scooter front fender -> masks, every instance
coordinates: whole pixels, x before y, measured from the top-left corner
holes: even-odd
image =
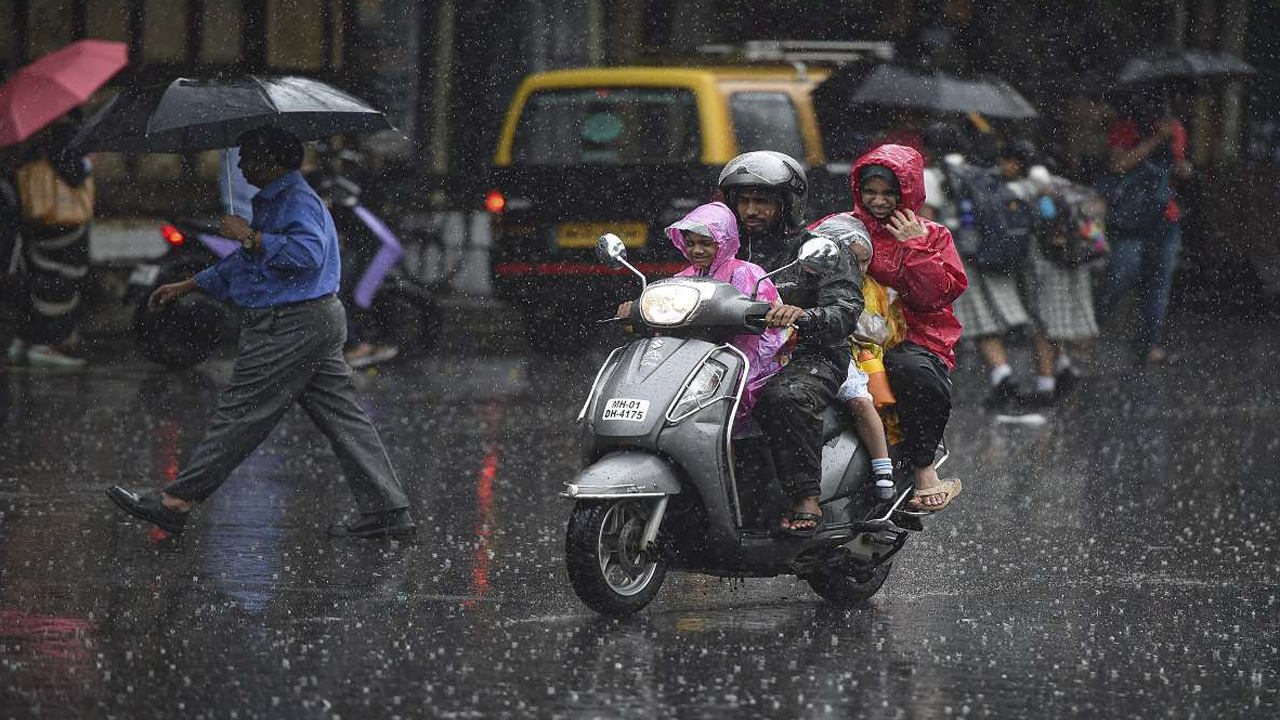
[[[681,484],[673,467],[667,462],[652,453],[633,451],[621,451],[609,454],[582,470],[573,481],[567,482],[561,496],[572,499],[614,499],[622,497],[659,497],[681,493]]]

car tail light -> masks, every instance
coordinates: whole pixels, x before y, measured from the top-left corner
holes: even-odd
[[[186,237],[178,228],[171,224],[164,224],[161,228],[161,233],[165,241],[171,246],[177,247],[182,245],[186,242]]]
[[[489,192],[485,198],[484,204],[487,211],[494,214],[502,214],[506,208],[507,202],[505,197],[500,191],[495,189]]]

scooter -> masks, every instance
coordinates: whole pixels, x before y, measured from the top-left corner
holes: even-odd
[[[352,286],[344,282],[344,298],[355,312],[363,312],[373,330],[407,352],[422,352],[431,348],[439,329],[438,298],[449,290],[458,266],[441,271],[437,279],[428,283],[405,271],[402,262],[405,252],[398,237],[382,219],[360,202],[360,187],[341,173],[341,163],[356,156],[341,152],[315,184],[318,191],[329,205],[340,237],[344,239],[343,274]],[[160,285],[186,279],[240,248],[236,241],[220,236],[215,222],[190,219],[168,221],[159,228],[168,248],[161,258],[134,266],[124,302],[135,305],[133,327],[142,354],[150,360],[172,367],[188,367],[208,359],[222,342],[238,333],[239,320],[237,311],[200,293],[191,293],[161,309],[152,310],[146,305],[150,294]]]
[[[824,419],[821,490],[822,528],[809,539],[779,534],[776,524],[787,504],[761,437],[734,439],[735,417],[748,375],[748,358],[727,341],[737,334],[763,332],[769,305],[744,295],[728,283],[697,277],[672,278],[651,283],[627,262],[625,246],[615,235],[605,234],[596,245],[601,261],[625,267],[640,278],[643,290],[628,322],[647,335],[614,350],[600,367],[577,420],[585,429],[584,467],[560,495],[574,502],[566,533],[565,557],[573,589],[585,604],[602,615],[624,618],[644,608],[657,594],[669,569],[726,577],[799,576],[822,598],[841,606],[864,601],[878,592],[911,531],[922,529],[919,515],[903,506],[911,494],[908,473],[898,473],[895,499],[886,501],[876,496],[868,454],[861,446],[852,421],[838,404],[826,409]],[[841,250],[833,241],[818,237],[803,244],[797,260],[770,275],[799,264],[805,272],[830,273]]]

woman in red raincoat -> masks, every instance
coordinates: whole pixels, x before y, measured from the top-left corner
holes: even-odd
[[[961,334],[961,326],[950,307],[969,285],[949,231],[942,225],[916,216],[925,199],[922,156],[914,149],[899,145],[882,145],[857,160],[851,178],[854,208],[853,215],[863,222],[872,235],[874,254],[867,274],[896,293],[907,328],[905,341],[885,354],[885,365],[905,437],[902,458],[914,469],[915,495],[912,508],[937,512],[962,490],[959,479],[940,481],[934,466],[935,455],[951,412],[951,385],[949,374],[955,365],[954,346]]]

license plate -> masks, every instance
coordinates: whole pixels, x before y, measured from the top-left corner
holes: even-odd
[[[602,418],[604,420],[611,420],[641,422],[645,420],[649,406],[649,400],[618,398],[612,398],[607,401]]]
[[[562,223],[557,226],[556,235],[558,246],[564,248],[594,248],[599,237],[606,233],[614,233],[622,239],[625,246],[629,248],[643,247],[647,243],[648,227],[647,223],[632,221],[623,222],[576,222]]]
[[[161,270],[160,266],[149,264],[140,264],[133,269],[129,277],[129,284],[133,285],[150,286],[155,284]]]

